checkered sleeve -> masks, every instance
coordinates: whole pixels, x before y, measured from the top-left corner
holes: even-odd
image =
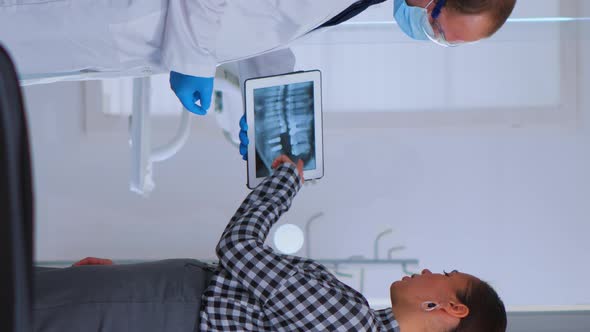
[[[216,251],[221,267],[239,281],[252,294],[264,303],[271,297],[273,292],[281,282],[291,274],[293,270],[292,263],[281,255],[275,252],[268,246],[263,245],[271,228],[281,215],[288,210],[294,197],[300,188],[301,184],[296,168],[291,164],[283,164],[277,168],[275,172],[250,193],[238,209],[223,233],[217,246]]]

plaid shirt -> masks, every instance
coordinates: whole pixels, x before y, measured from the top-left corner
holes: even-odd
[[[391,309],[377,311],[370,308],[365,298],[358,292],[341,282],[323,266],[309,259],[279,254],[263,244],[272,226],[289,207],[301,185],[295,166],[284,164],[248,195],[227,226],[216,248],[216,252],[220,261],[217,270],[204,294],[201,312],[201,331],[377,331],[400,331]]]

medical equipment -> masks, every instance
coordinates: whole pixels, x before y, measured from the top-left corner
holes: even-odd
[[[87,129],[92,128],[105,119],[104,114],[110,118],[117,117],[128,117],[131,154],[131,174],[130,187],[131,191],[146,196],[155,189],[154,176],[154,164],[171,158],[182,149],[189,137],[192,117],[194,117],[179,104],[177,98],[169,88],[169,78],[167,74],[130,79],[126,78],[113,80],[91,81],[85,83],[85,100],[87,116]],[[219,67],[216,74],[214,95],[216,100],[212,102],[212,107],[215,118],[225,137],[231,144],[237,146],[239,129],[237,124],[242,113],[243,104],[237,76],[229,68]],[[164,145],[152,148],[152,117],[178,119],[179,124],[171,139]]]
[[[365,266],[400,265],[402,272],[406,275],[411,275],[416,273],[409,270],[408,266],[415,266],[419,265],[419,260],[411,258],[405,259],[399,259],[393,258],[393,252],[405,249],[402,245],[389,248],[387,252],[387,258],[380,258],[379,249],[381,240],[384,236],[392,233],[393,229],[386,229],[378,234],[373,242],[374,250],[374,255],[372,259],[368,259],[360,255],[353,255],[347,258],[342,259],[338,258],[316,259],[314,260],[325,265],[333,270],[336,275],[348,278],[354,278],[353,274],[340,271],[342,266],[348,267],[355,266],[359,266],[359,291],[363,292],[365,283]],[[305,245],[306,257],[312,258],[311,249],[311,225],[319,219],[324,216],[324,212],[319,212],[312,215],[307,221],[305,225]]]
[[[142,195],[147,195],[154,189],[155,185],[153,179],[153,163],[163,161],[169,159],[177,153],[187,141],[190,130],[189,123],[190,121],[188,112],[184,111],[181,114],[181,124],[175,137],[165,146],[152,150],[151,145],[151,123],[149,118],[151,107],[149,100],[151,93],[151,82],[149,77],[137,78],[133,80],[133,113],[131,119],[131,140],[130,142],[132,150],[132,172],[130,184],[130,189],[135,192]]]
[[[272,172],[271,164],[275,158],[282,154],[289,156],[293,160],[303,160],[304,179],[317,179],[323,177],[323,146],[321,92],[321,75],[319,71],[307,71],[246,80],[244,90],[249,141],[247,170],[248,178],[248,187],[254,188]]]

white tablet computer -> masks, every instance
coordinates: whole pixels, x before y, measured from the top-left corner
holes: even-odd
[[[273,172],[271,165],[274,159],[281,154],[287,155],[294,161],[301,159],[304,161],[304,176],[305,180],[317,179],[323,177],[324,170],[323,161],[323,148],[321,74],[319,70],[315,70],[246,80],[244,86],[246,115],[248,126],[248,135],[249,141],[247,167],[247,186],[252,189],[259,185],[263,180]]]

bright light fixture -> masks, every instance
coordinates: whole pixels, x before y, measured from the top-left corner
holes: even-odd
[[[293,254],[300,250],[304,242],[304,235],[302,230],[297,226],[293,224],[286,224],[279,227],[274,234],[274,242],[275,246],[281,253],[286,254]]]

